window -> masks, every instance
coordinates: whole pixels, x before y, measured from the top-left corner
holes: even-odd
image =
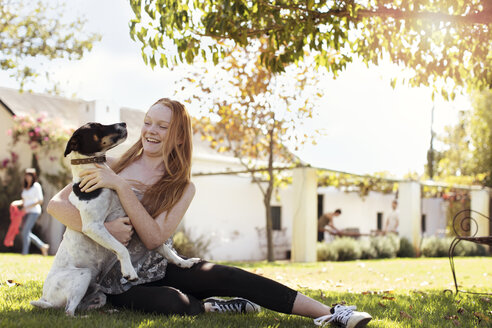
[[[426,214],[422,214],[421,221],[421,225],[422,233],[426,232]]]
[[[318,194],[317,201],[317,210],[318,218],[322,216],[324,213],[324,195],[322,194]]]
[[[272,222],[272,230],[281,230],[281,207],[279,206],[271,206]]]
[[[383,230],[383,213],[381,212],[377,212],[377,230]]]

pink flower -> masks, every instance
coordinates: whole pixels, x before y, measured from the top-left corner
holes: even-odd
[[[49,141],[49,139],[46,135],[44,138],[44,141]]]
[[[34,128],[34,130],[37,134],[38,133],[41,131],[40,126],[39,128],[38,126]]]
[[[9,159],[4,159],[2,162],[2,168],[6,168],[9,162]]]
[[[13,164],[14,163],[16,163],[19,157],[17,153],[13,152],[11,152],[11,156]]]
[[[8,129],[6,132],[8,136],[12,136],[12,129]]]

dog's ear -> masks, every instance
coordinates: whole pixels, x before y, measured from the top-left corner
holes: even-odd
[[[78,135],[74,134],[67,143],[67,145],[64,153],[64,157],[65,157],[73,151],[77,151],[79,148],[79,139]]]

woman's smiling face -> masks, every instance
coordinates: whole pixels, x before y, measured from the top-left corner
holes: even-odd
[[[155,104],[150,108],[146,114],[141,132],[141,136],[143,148],[147,155],[162,155],[163,144],[169,127],[171,123],[172,115],[172,110],[165,106],[160,104]]]

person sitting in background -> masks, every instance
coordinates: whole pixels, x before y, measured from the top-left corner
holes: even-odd
[[[324,234],[325,232],[326,231],[332,234],[340,234],[340,230],[339,230],[335,227],[332,220],[342,214],[340,209],[336,209],[334,212],[328,213],[323,214],[318,220],[318,242],[321,242],[325,240]]]

